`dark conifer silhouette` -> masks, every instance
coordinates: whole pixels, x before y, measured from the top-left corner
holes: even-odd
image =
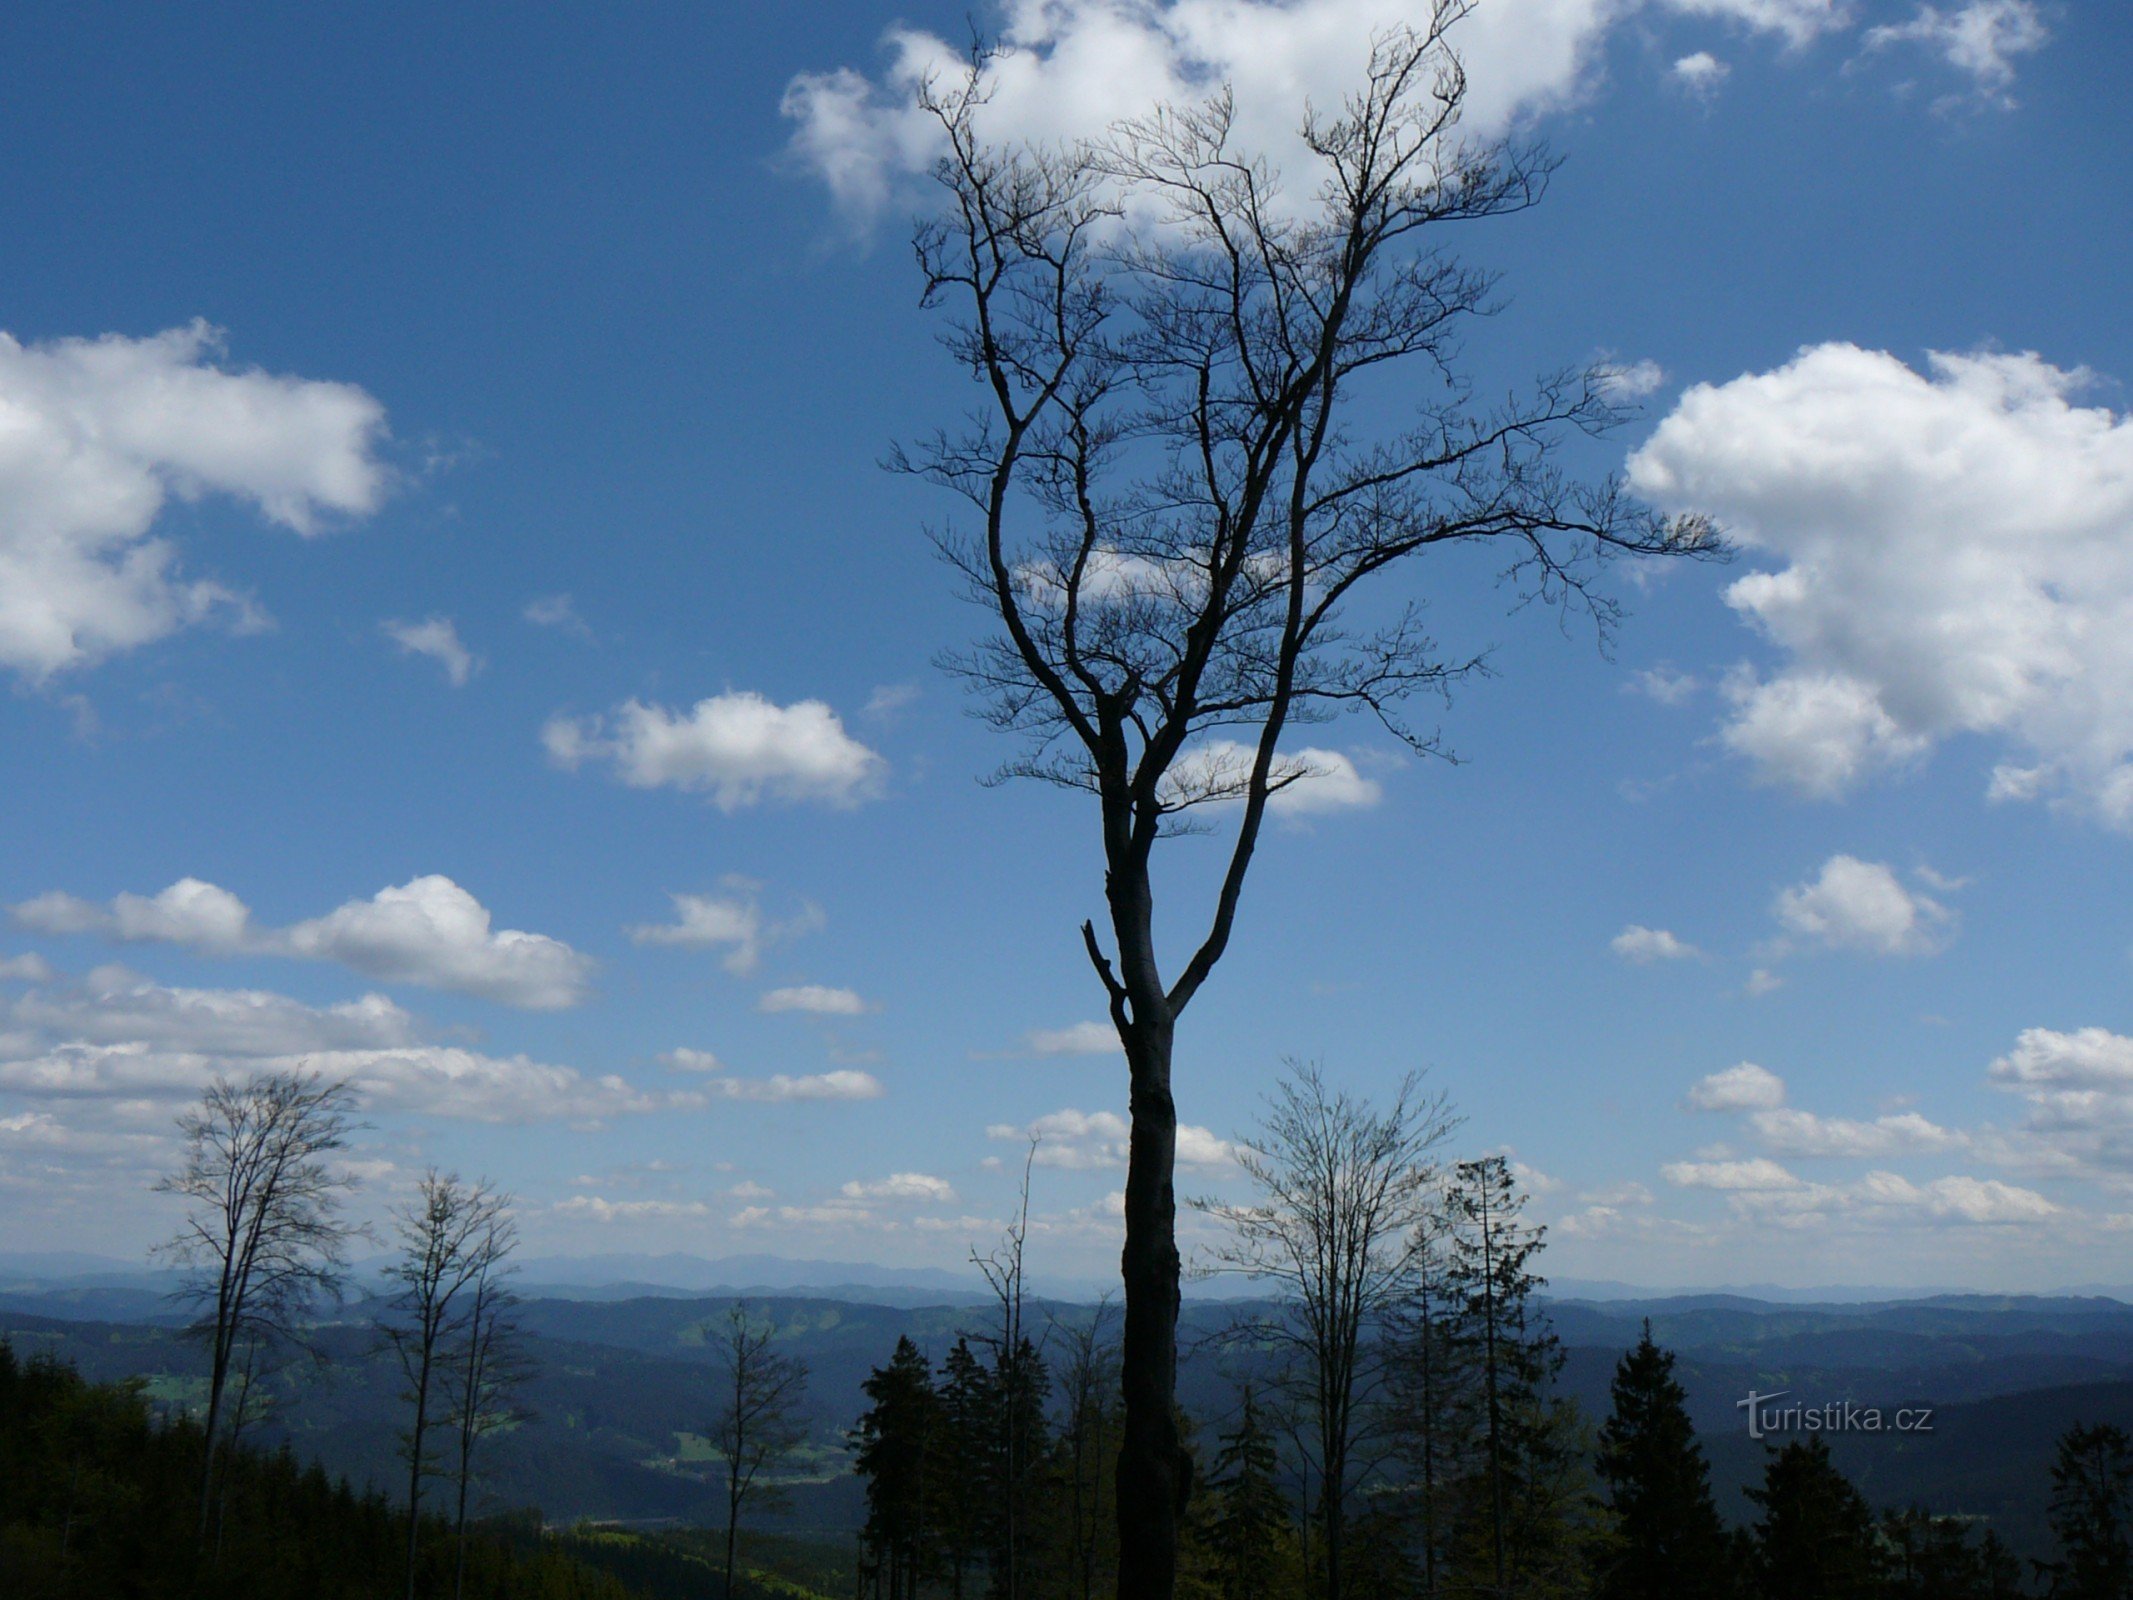
[[[1710,1492],[1707,1463],[1687,1414],[1685,1392],[1673,1376],[1674,1355],[1653,1343],[1648,1320],[1639,1344],[1619,1361],[1612,1386],[1612,1410],[1599,1436],[1598,1470],[1612,1517],[1613,1540],[1596,1588],[1597,1600],[1641,1600],[1663,1594],[1679,1600],[1725,1600],[1736,1593],[1730,1547]]]
[[[2051,1475],[2050,1523],[2059,1551],[2057,1559],[2046,1567],[2054,1600],[2126,1600],[2133,1595],[2133,1446],[2123,1429],[2107,1424],[2071,1428],[2060,1440]]]
[[[1872,1514],[1858,1490],[1833,1466],[1827,1445],[1819,1436],[1790,1442],[1769,1456],[1762,1486],[1746,1492],[1761,1514],[1755,1529],[1754,1576],[1758,1600],[1870,1600],[1880,1592],[1885,1563]]]

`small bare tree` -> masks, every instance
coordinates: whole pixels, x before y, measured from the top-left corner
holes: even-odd
[[[198,1310],[193,1332],[209,1346],[209,1382],[197,1533],[204,1546],[210,1534],[220,1428],[230,1388],[244,1352],[272,1342],[298,1339],[302,1318],[316,1302],[339,1294],[352,1229],[340,1212],[351,1181],[325,1158],[344,1147],[353,1128],[352,1092],[345,1083],[326,1082],[300,1072],[273,1072],[239,1083],[217,1078],[204,1093],[200,1105],[178,1119],[184,1154],[178,1169],[155,1186],[187,1202],[185,1226],[161,1250],[191,1274],[181,1295]]]
[[[1062,1441],[1065,1453],[1074,1591],[1079,1600],[1094,1600],[1099,1591],[1098,1563],[1108,1511],[1102,1468],[1114,1433],[1117,1356],[1112,1330],[1116,1314],[1108,1295],[1101,1298],[1090,1314],[1054,1322],[1053,1329],[1064,1351],[1059,1367],[1061,1399],[1065,1420]]]
[[[728,1516],[725,1543],[724,1595],[732,1597],[739,1519],[751,1496],[760,1505],[777,1498],[775,1487],[762,1479],[763,1471],[791,1455],[808,1436],[804,1408],[809,1369],[802,1360],[774,1351],[775,1328],[750,1320],[745,1302],[736,1301],[730,1309],[718,1342],[725,1369],[718,1409],[710,1426],[710,1443],[725,1465]]]
[[[974,422],[898,451],[891,464],[953,491],[975,511],[975,527],[935,537],[999,632],[949,663],[1026,748],[1002,770],[1089,792],[1097,802],[1110,950],[1092,920],[1080,932],[1127,1058],[1131,1119],[1122,1253],[1124,1434],[1118,1467],[1120,1600],[1169,1600],[1191,1470],[1176,1427],[1175,1028],[1225,953],[1270,802],[1315,770],[1282,747],[1295,725],[1363,711],[1420,752],[1438,743],[1401,719],[1403,701],[1448,686],[1481,663],[1439,650],[1420,624],[1417,598],[1354,618],[1381,578],[1444,546],[1501,545],[1528,595],[1587,607],[1604,633],[1616,612],[1592,582],[1599,555],[1707,553],[1717,542],[1703,520],[1660,521],[1628,500],[1614,481],[1582,486],[1554,464],[1559,442],[1620,420],[1606,371],[1575,371],[1542,381],[1529,398],[1481,406],[1459,373],[1460,332],[1496,305],[1493,281],[1438,248],[1456,224],[1526,209],[1540,198],[1552,165],[1535,150],[1459,137],[1465,78],[1446,38],[1467,0],[1437,0],[1422,23],[1375,39],[1360,85],[1335,115],[1304,114],[1302,135],[1321,181],[1299,202],[1238,141],[1231,99],[1156,111],[1092,144],[1046,150],[1001,146],[983,134],[989,63],[921,91],[943,135],[940,212],[915,239],[927,303],[953,309],[949,347],[981,393]],[[1213,900],[1171,965],[1157,941],[1154,863],[1158,841],[1194,820],[1226,837]],[[1415,409],[1388,423],[1371,415],[1393,395],[1413,396]]]
[[[476,1448],[489,1433],[522,1422],[529,1413],[515,1401],[515,1391],[531,1374],[513,1314],[517,1301],[508,1284],[509,1258],[517,1243],[516,1223],[508,1211],[499,1211],[489,1222],[487,1234],[476,1247],[476,1272],[462,1295],[466,1307],[448,1364],[456,1502],[454,1512],[454,1600],[463,1595],[469,1504]]]
[[[1039,1138],[1032,1136],[1026,1154],[1017,1210],[992,1252],[980,1253],[974,1246],[969,1256],[995,1297],[998,1319],[995,1331],[975,1336],[994,1353],[1000,1436],[998,1443],[1003,1475],[1000,1506],[1003,1568],[994,1581],[1005,1600],[1021,1600],[1021,1516],[1025,1479],[1030,1463],[1024,1458],[1035,1353],[1024,1332],[1025,1266],[1032,1174]]]
[[[432,1168],[421,1177],[413,1197],[395,1211],[396,1231],[402,1251],[387,1273],[399,1286],[383,1331],[398,1358],[407,1385],[403,1395],[413,1409],[401,1441],[408,1470],[406,1565],[406,1594],[413,1600],[416,1585],[423,1481],[432,1469],[429,1440],[438,1385],[452,1361],[450,1343],[463,1333],[470,1291],[494,1273],[511,1241],[507,1226],[510,1198],[483,1182],[470,1183]]]
[[[1224,1224],[1229,1237],[1212,1252],[1217,1267],[1275,1287],[1281,1311],[1251,1328],[1290,1350],[1299,1380],[1303,1429],[1318,1475],[1318,1516],[1326,1600],[1342,1600],[1347,1505],[1356,1483],[1358,1454],[1383,1377],[1395,1322],[1412,1300],[1429,1221],[1438,1210],[1441,1172],[1433,1154],[1458,1124],[1442,1095],[1424,1095],[1418,1074],[1409,1074],[1383,1111],[1328,1086],[1319,1064],[1290,1062],[1258,1129],[1238,1141],[1238,1161],[1258,1195],[1243,1205],[1201,1199],[1193,1204]]]

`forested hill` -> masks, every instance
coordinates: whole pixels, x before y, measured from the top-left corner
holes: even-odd
[[[1548,1309],[1568,1348],[1562,1381],[1592,1419],[1604,1415],[1614,1362],[1650,1318],[1655,1338],[1679,1353],[1678,1375],[1709,1457],[1721,1512],[1739,1521],[1751,1510],[1741,1491],[1763,1471],[1764,1447],[1746,1436],[1737,1402],[1751,1389],[1874,1405],[1933,1404],[1935,1432],[1918,1441],[1856,1436],[1832,1441],[1839,1460],[1878,1505],[1909,1504],[2009,1519],[2009,1537],[2028,1545],[2038,1532],[2052,1438],[2072,1421],[2133,1423],[2133,1306],[2110,1300],[1957,1297],[1876,1305],[1800,1306],[1707,1296],[1632,1302],[1553,1302]],[[625,1301],[528,1300],[521,1310],[533,1375],[525,1394],[534,1419],[494,1443],[486,1509],[539,1506],[557,1523],[585,1518],[718,1524],[716,1476],[703,1438],[717,1353],[709,1340],[731,1300],[661,1296]],[[858,1482],[852,1477],[845,1433],[865,1405],[859,1387],[905,1334],[937,1361],[961,1331],[982,1331],[987,1311],[969,1306],[902,1308],[802,1297],[751,1298],[750,1307],[776,1326],[778,1345],[809,1364],[810,1435],[802,1451],[781,1472],[792,1495],[776,1526],[848,1535],[864,1516]],[[276,1403],[255,1434],[367,1486],[394,1480],[398,1377],[357,1304],[319,1332],[326,1365],[293,1367],[276,1381]],[[34,1315],[0,1305],[0,1325],[23,1353],[50,1352],[99,1380],[141,1376],[154,1403],[180,1409],[197,1397],[200,1352],[169,1326]],[[1182,1396],[1188,1415],[1219,1428],[1256,1359],[1210,1338],[1249,1305],[1189,1301]],[[1055,1340],[1093,1314],[1087,1305],[1032,1305],[1028,1325]],[[18,1290],[11,1303],[56,1304]]]

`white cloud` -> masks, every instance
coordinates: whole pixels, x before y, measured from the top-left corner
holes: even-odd
[[[712,1079],[707,1088],[725,1098],[760,1103],[872,1100],[886,1093],[878,1079],[863,1070],[841,1069],[822,1074],[793,1076],[779,1073],[762,1080],[727,1078]]]
[[[1197,103],[1222,84],[1235,93],[1240,150],[1269,158],[1289,177],[1289,193],[1310,194],[1315,170],[1297,132],[1306,104],[1331,109],[1356,85],[1373,36],[1426,21],[1430,9],[1416,0],[1158,0],[1128,5],[1115,0],[1001,0],[978,25],[1006,51],[990,68],[991,96],[983,114],[989,137],[1047,142],[1087,138],[1161,103]],[[790,149],[799,166],[823,182],[846,217],[863,224],[898,202],[938,151],[938,128],[912,104],[915,91],[928,77],[953,75],[966,60],[966,50],[937,35],[899,24],[883,38],[889,61],[877,80],[849,67],[798,75],[787,88],[782,109],[795,126]],[[1470,82],[1462,133],[1483,138],[1502,132],[1520,117],[1574,101],[1586,88],[1606,28],[1637,9],[1636,0],[1498,0],[1476,8],[1452,33]],[[1846,9],[1832,0],[1668,0],[1669,9],[1728,20],[1799,43],[1844,22]]]
[[[763,913],[755,884],[745,879],[728,878],[725,895],[670,894],[676,917],[670,924],[633,925],[625,931],[636,944],[696,948],[726,947],[722,963],[729,972],[743,975],[756,969],[765,946],[822,927],[824,919],[819,909],[809,905],[793,918],[770,922]]]
[[[49,982],[53,976],[53,970],[41,955],[31,952],[19,956],[0,958],[0,980],[40,983]]]
[[[2133,1039],[2097,1026],[2066,1032],[2036,1027],[2022,1031],[2014,1049],[1991,1064],[1990,1073],[1994,1081],[2028,1087],[2133,1093]]]
[[[1902,44],[1916,44],[1970,77],[1979,93],[2011,106],[2006,94],[2016,75],[2015,58],[2041,50],[2052,37],[2034,0],[1971,0],[1946,12],[1934,5],[1921,5],[1910,22],[1875,26],[1864,34],[1864,49],[1871,52]]]
[[[992,1124],[985,1130],[989,1139],[1022,1143],[1036,1140],[1035,1165],[1066,1170],[1092,1170],[1124,1167],[1128,1158],[1130,1126],[1125,1118],[1108,1110],[1090,1113],[1068,1108],[1041,1115],[1027,1124]],[[1235,1157],[1234,1147],[1203,1126],[1179,1124],[1176,1145],[1178,1165],[1211,1169],[1229,1164]]]
[[[1267,801],[1269,812],[1290,819],[1376,805],[1382,797],[1382,786],[1361,774],[1353,760],[1339,750],[1306,748],[1277,755],[1270,781],[1280,785]],[[1233,740],[1215,739],[1183,751],[1163,780],[1164,803],[1175,806],[1233,803],[1242,800],[1256,753],[1253,747]]]
[[[1730,75],[1730,66],[1708,51],[1697,51],[1679,58],[1671,65],[1671,75],[1691,94],[1703,99],[1714,95]]]
[[[1953,926],[1954,913],[1926,895],[1908,890],[1887,866],[1839,854],[1827,860],[1817,879],[1781,890],[1774,905],[1779,922],[1791,933],[1818,941],[1831,948],[1859,950],[1886,956],[1919,955],[1939,950]]]
[[[2121,1183],[2133,1169],[2133,1039],[2093,1025],[2070,1031],[2036,1028],[2023,1030],[2011,1051],[1992,1062],[1988,1074],[1995,1084],[2022,1097],[2027,1106],[2024,1130],[2012,1140],[2008,1154],[2015,1160],[2102,1176]]]
[[[1768,969],[1759,967],[1752,970],[1745,985],[1745,992],[1751,997],[1762,997],[1784,986],[1784,979]]]
[[[1826,343],[1773,371],[1691,388],[1628,464],[1632,487],[1666,510],[1697,508],[1715,515],[1744,549],[1775,561],[1732,582],[1726,600],[1783,654],[1772,676],[1745,669],[1730,680],[1725,742],[1769,779],[1831,798],[1960,734],[1995,737],[2022,755],[1993,786],[2001,799],[2067,790],[2111,823],[2133,828],[2133,421],[2071,402],[2089,379],[2030,354],[1933,354],[1923,375],[1890,354]]]
[[[577,612],[572,596],[566,592],[537,598],[528,602],[521,612],[523,620],[532,625],[559,630],[583,638],[591,638],[591,630]]]
[[[256,927],[245,904],[226,890],[194,878],[183,878],[152,898],[122,893],[106,908],[57,892],[14,905],[10,912],[18,924],[51,933],[98,932],[123,941],[172,943],[209,953],[268,955],[334,961],[372,979],[457,991],[529,1009],[558,1009],[584,999],[593,965],[590,958],[548,936],[513,930],[493,930],[489,910],[447,876],[428,875],[283,929]]]
[[[1965,1148],[1971,1143],[1967,1135],[1940,1126],[1915,1112],[1887,1115],[1869,1122],[1840,1118],[1827,1118],[1797,1109],[1777,1107],[1756,1111],[1749,1121],[1764,1141],[1779,1154],[1800,1157],[1872,1158],[1901,1153],[1933,1153]]]
[[[760,1200],[774,1197],[775,1191],[753,1180],[743,1180],[726,1189],[727,1196],[743,1200]]]
[[[1693,675],[1678,672],[1669,667],[1661,666],[1637,671],[1627,687],[1665,706],[1678,707],[1687,703],[1703,686]]]
[[[1782,1078],[1755,1063],[1744,1061],[1735,1066],[1706,1076],[1690,1089],[1686,1102],[1692,1110],[1707,1112],[1728,1112],[1769,1109],[1781,1106],[1785,1098],[1785,1086]]]
[[[1610,948],[1619,957],[1639,965],[1699,958],[1702,953],[1696,947],[1681,940],[1669,931],[1632,924],[1627,926],[1610,941]]]
[[[738,691],[705,698],[682,714],[631,699],[609,717],[553,718],[543,729],[543,742],[554,762],[573,770],[591,758],[608,760],[623,783],[639,788],[667,786],[707,794],[728,813],[768,800],[811,801],[847,808],[880,794],[887,764],[879,755],[848,735],[834,711],[820,700],[805,700],[782,708],[757,693]]]
[[[582,1218],[602,1224],[659,1220],[689,1220],[707,1218],[712,1214],[705,1202],[655,1199],[616,1200],[592,1195],[576,1195],[557,1202],[551,1208],[555,1214],[569,1218]]]
[[[146,338],[65,339],[27,346],[0,332],[0,664],[34,681],[140,646],[220,614],[240,626],[259,626],[258,612],[220,583],[181,577],[176,546],[152,533],[170,497],[193,501],[215,493],[249,501],[267,519],[308,537],[330,516],[367,514],[384,498],[389,476],[375,454],[384,437],[384,410],[358,387],[220,368],[221,335],[202,321]]]
[[[929,1174],[907,1172],[894,1174],[884,1179],[868,1181],[852,1180],[842,1185],[840,1193],[849,1200],[879,1199],[951,1204],[958,1198],[953,1186],[946,1180]]]
[[[1619,401],[1632,401],[1648,397],[1664,386],[1668,375],[1657,362],[1646,358],[1632,362],[1614,362],[1602,364],[1597,370],[1598,384],[1609,397]]]
[[[453,687],[464,687],[481,666],[481,662],[463,645],[452,619],[441,615],[434,615],[418,622],[391,618],[381,623],[381,630],[404,655],[427,657],[440,663]]]
[[[861,1015],[873,1009],[860,995],[850,989],[809,984],[772,989],[758,998],[757,1009],[768,1014],[794,1012],[818,1015],[847,1016]]]
[[[1678,1186],[1706,1188],[1724,1191],[1754,1192],[1791,1190],[1803,1187],[1802,1181],[1776,1162],[1764,1157],[1744,1160],[1670,1163],[1662,1167],[1662,1174],[1668,1182]]]
[[[1036,1055],[1082,1055],[1119,1053],[1121,1046],[1117,1032],[1108,1022],[1082,1021],[1062,1028],[1033,1030],[1027,1037],[1028,1048]]]
[[[689,1072],[716,1073],[724,1070],[724,1063],[712,1052],[686,1047],[678,1047],[660,1055],[658,1059],[672,1070]]]

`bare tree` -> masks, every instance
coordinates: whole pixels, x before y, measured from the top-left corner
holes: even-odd
[[[803,1409],[809,1372],[803,1361],[774,1351],[775,1328],[751,1321],[745,1302],[734,1302],[720,1337],[720,1352],[726,1366],[719,1407],[710,1427],[710,1443],[725,1465],[728,1514],[725,1545],[724,1595],[732,1597],[739,1518],[751,1495],[760,1503],[773,1498],[775,1490],[760,1478],[765,1469],[789,1456],[807,1437]]]
[[[1238,1141],[1238,1161],[1257,1192],[1251,1203],[1193,1202],[1225,1225],[1229,1237],[1212,1252],[1218,1267],[1276,1288],[1281,1312],[1254,1327],[1293,1353],[1310,1456],[1319,1476],[1318,1515],[1326,1600],[1342,1600],[1345,1520],[1367,1416],[1384,1376],[1394,1322],[1410,1300],[1422,1265],[1423,1230],[1438,1207],[1441,1173],[1433,1153],[1458,1124],[1442,1095],[1424,1095],[1418,1074],[1408,1075],[1383,1111],[1328,1086],[1320,1064],[1289,1062],[1258,1129]]]
[[[324,1158],[344,1147],[353,1128],[352,1094],[346,1083],[326,1082],[300,1072],[273,1072],[240,1084],[218,1077],[204,1093],[200,1105],[178,1119],[185,1152],[178,1169],[155,1186],[187,1202],[185,1226],[161,1250],[192,1274],[181,1294],[199,1310],[193,1330],[209,1347],[209,1384],[197,1532],[203,1546],[210,1533],[220,1426],[232,1378],[242,1351],[297,1336],[301,1319],[318,1300],[339,1295],[351,1229],[340,1210],[352,1181]]]
[[[450,1342],[462,1332],[469,1291],[495,1271],[511,1239],[505,1223],[510,1199],[484,1182],[470,1183],[432,1168],[420,1179],[414,1196],[394,1213],[401,1253],[387,1273],[399,1286],[383,1330],[397,1355],[407,1386],[403,1396],[413,1409],[401,1441],[408,1469],[406,1564],[406,1594],[413,1600],[416,1586],[423,1481],[432,1469],[428,1440],[437,1385],[451,1361]]]
[[[1074,1589],[1080,1600],[1094,1600],[1098,1592],[1097,1566],[1107,1514],[1101,1466],[1111,1439],[1115,1417],[1113,1400],[1117,1385],[1117,1353],[1111,1333],[1115,1310],[1106,1294],[1089,1314],[1053,1324],[1065,1351],[1059,1368],[1065,1425],[1062,1438],[1069,1500]]]
[[[1006,1600],[1021,1600],[1020,1521],[1025,1477],[1030,1464],[1024,1457],[1030,1409],[1030,1388],[1036,1357],[1024,1331],[1025,1259],[1032,1172],[1039,1139],[1031,1137],[1026,1155],[1017,1211],[993,1251],[981,1254],[973,1247],[970,1258],[990,1287],[997,1303],[997,1331],[976,1336],[994,1353],[1000,1460],[1003,1474],[1000,1507],[1004,1567],[995,1582]]]
[[[476,1248],[476,1272],[463,1294],[466,1304],[455,1349],[450,1354],[447,1375],[450,1392],[456,1498],[454,1514],[454,1600],[463,1595],[469,1501],[476,1447],[487,1434],[523,1420],[529,1413],[515,1401],[515,1390],[530,1374],[513,1315],[516,1300],[507,1283],[508,1259],[517,1242],[515,1221],[506,1210],[491,1218],[487,1234]]]
[[[992,722],[1027,739],[1001,776],[1031,776],[1092,793],[1100,820],[1110,951],[1091,920],[1080,931],[1128,1060],[1131,1118],[1122,1261],[1124,1437],[1118,1467],[1121,1600],[1168,1600],[1191,1469],[1176,1428],[1175,1027],[1224,954],[1270,801],[1315,772],[1281,747],[1292,725],[1361,710],[1420,752],[1438,744],[1400,719],[1404,700],[1448,686],[1481,663],[1439,651],[1410,605],[1367,625],[1346,615],[1380,575],[1444,545],[1503,544],[1528,596],[1585,606],[1604,633],[1616,611],[1593,586],[1596,558],[1613,551],[1678,555],[1716,548],[1707,522],[1656,520],[1609,482],[1583,487],[1555,467],[1559,442],[1619,420],[1604,371],[1569,372],[1495,408],[1476,404],[1457,372],[1461,328],[1494,306],[1493,281],[1439,250],[1440,227],[1521,210],[1540,199],[1551,164],[1537,151],[1458,137],[1465,78],[1445,39],[1466,0],[1439,0],[1427,23],[1377,38],[1361,85],[1335,116],[1306,115],[1301,132],[1321,179],[1313,197],[1292,206],[1269,167],[1236,148],[1229,96],[1122,125],[1101,142],[1065,149],[1006,148],[982,134],[988,62],[921,92],[945,136],[941,212],[915,238],[927,303],[953,309],[949,347],[982,394],[972,425],[897,451],[891,464],[954,491],[976,511],[976,528],[935,537],[1000,632],[949,663],[978,693]],[[1218,888],[1178,967],[1167,968],[1156,937],[1155,845],[1192,820],[1227,835]],[[1371,427],[1370,407],[1403,372],[1422,401],[1406,423]]]

